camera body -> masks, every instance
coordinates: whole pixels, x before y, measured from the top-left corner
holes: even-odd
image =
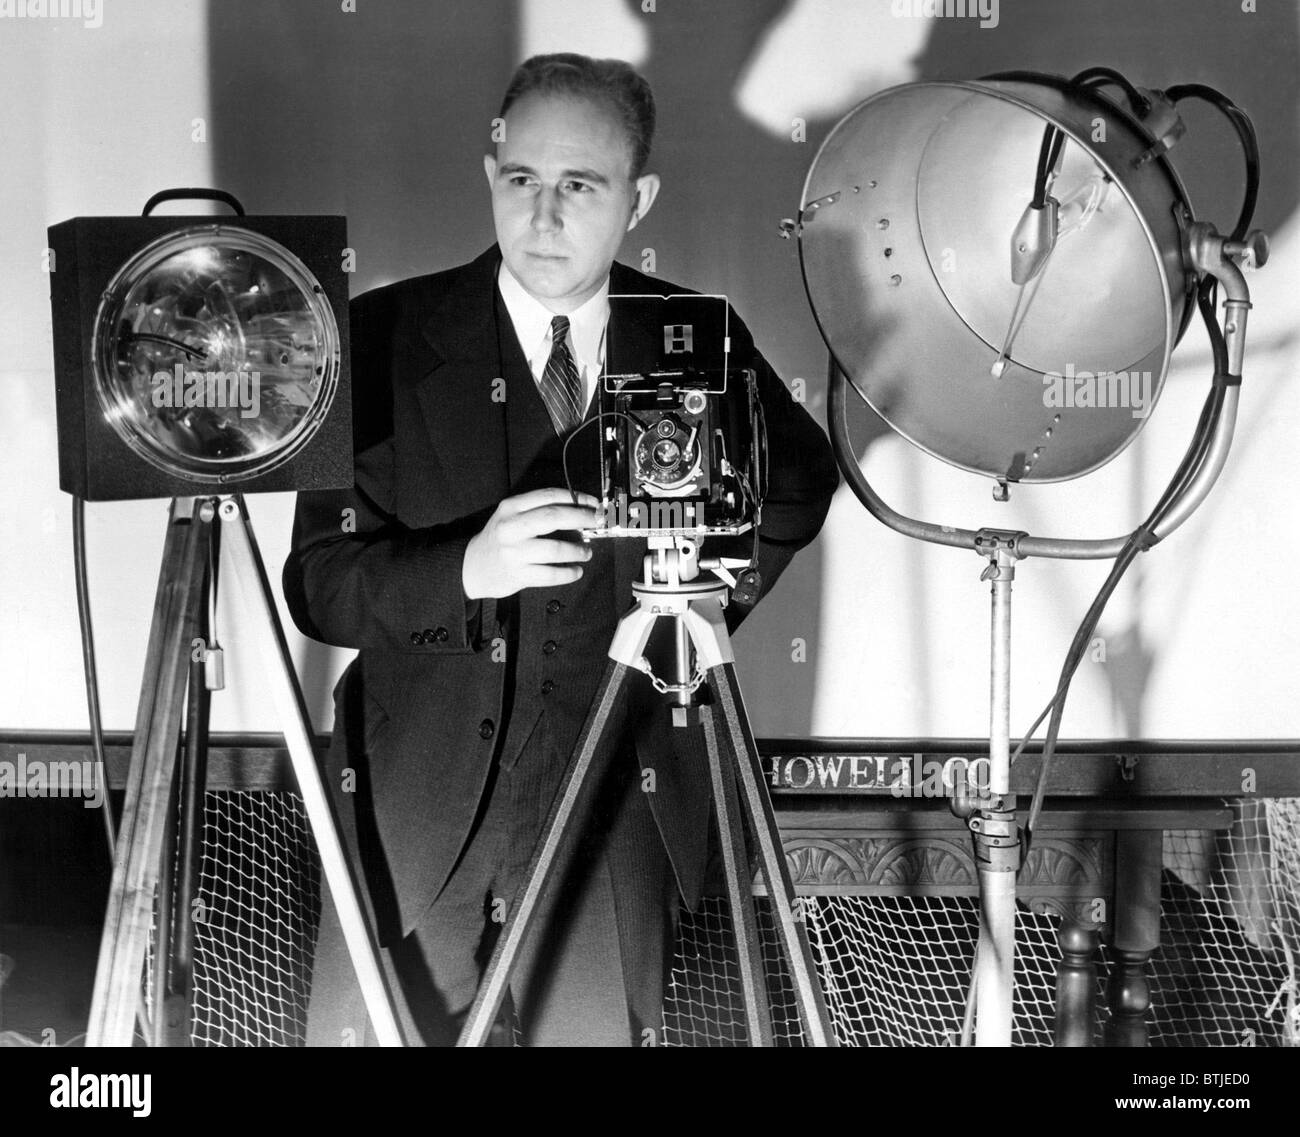
[[[584,537],[635,536],[701,537],[744,534],[758,524],[766,475],[765,431],[754,371],[729,368],[729,309],[725,296],[677,295],[672,296],[612,296],[605,369],[597,396],[601,451],[601,514],[597,527],[583,532]]]

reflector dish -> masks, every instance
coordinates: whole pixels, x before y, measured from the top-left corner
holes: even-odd
[[[199,480],[236,481],[272,470],[305,446],[327,413],[338,383],[340,356],[337,322],[314,275],[292,252],[266,236],[235,225],[196,225],[172,232],[147,245],[120,267],[105,291],[96,316],[92,346],[96,395],[103,413],[120,437],[147,461],[170,474]]]
[[[1182,186],[1166,161],[1144,157],[1152,142],[1134,119],[1094,91],[1043,81],[917,82],[883,92],[850,111],[823,143],[805,181],[799,234],[804,279],[815,316],[836,361],[863,397],[893,428],[926,451],[958,467],[1012,481],[1049,482],[1080,476],[1114,458],[1137,434],[1160,394],[1172,350],[1187,319],[1193,271],[1184,263],[1182,221],[1191,216]],[[1031,213],[1047,131],[1055,126],[1064,137],[1047,186],[1056,219],[1038,269],[1025,284],[1016,278],[1013,245],[1025,251],[1025,226],[1048,214]]]

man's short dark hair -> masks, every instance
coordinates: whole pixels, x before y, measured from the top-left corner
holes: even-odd
[[[635,180],[644,172],[650,153],[655,124],[654,99],[648,82],[626,62],[618,59],[594,59],[574,52],[532,56],[516,69],[504,95],[499,114],[503,119],[513,103],[528,94],[539,93],[581,96],[604,101],[615,111],[626,130],[631,148],[631,177]]]

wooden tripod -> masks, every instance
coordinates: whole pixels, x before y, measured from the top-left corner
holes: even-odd
[[[185,1045],[189,1036],[188,977],[194,940],[190,908],[196,889],[208,719],[208,690],[222,687],[220,649],[210,650],[208,616],[223,544],[248,620],[248,655],[262,659],[268,688],[278,711],[296,779],[374,1028],[382,1045],[403,1045],[372,930],[358,901],[357,881],[343,851],[329,800],[315,762],[311,728],[246,508],[240,496],[174,499],[171,507],[138,707],[126,793],[87,1033],[87,1046],[131,1046],[137,1017],[143,1018],[149,1043]],[[154,1013],[142,1006],[141,987],[157,896],[158,949],[153,958]],[[182,706],[189,686],[189,703],[183,777],[176,777]]]

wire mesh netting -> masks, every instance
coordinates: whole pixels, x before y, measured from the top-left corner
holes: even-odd
[[[1152,1038],[1158,1044],[1178,1044],[1186,1037],[1207,1045],[1300,1045],[1300,1001],[1296,1000],[1300,964],[1300,797],[1236,802],[1235,822],[1230,832],[1167,831],[1165,835],[1165,880],[1162,892],[1161,943],[1152,964],[1161,981],[1153,993]]]
[[[1300,962],[1300,798],[1238,802],[1231,832],[1167,831],[1161,897],[1161,943],[1148,968],[1153,1004],[1148,1026],[1154,1046],[1300,1044],[1297,979]],[[301,800],[292,793],[242,790],[207,794],[196,938],[191,1039],[196,1046],[303,1044],[321,877]],[[838,1037],[850,1045],[954,1045],[960,1038],[978,923],[977,900],[968,897],[837,895],[805,898],[804,920]],[[662,1045],[744,1045],[745,1033],[738,972],[726,901],[708,898],[696,913],[683,912],[665,1004]],[[1014,1044],[1051,1045],[1058,948],[1056,918],[1023,909],[1018,913]],[[767,900],[760,897],[758,915],[776,1039],[787,1045],[801,1045],[802,1032]],[[1110,961],[1104,948],[1098,955],[1098,1006],[1103,1008]]]
[[[302,801],[295,793],[240,791],[207,792],[198,891],[191,913],[194,931],[193,984],[190,1013],[190,1039],[194,1046],[299,1046],[305,1043],[307,1006],[320,897],[320,871]],[[143,997],[148,1021],[157,1014],[155,990],[161,985],[151,941],[144,968]],[[155,938],[157,930],[157,904],[155,900]]]
[[[834,1027],[841,1044],[940,1046],[958,1043],[978,928],[978,904],[971,898],[831,896],[806,898],[804,922]],[[697,913],[683,915],[665,1008],[664,1044],[671,1046],[746,1045],[744,1014],[729,908],[724,899],[707,898]],[[1056,919],[1021,910],[1018,920],[1014,1044],[1051,1044],[1057,950]],[[778,1044],[802,1045],[803,1036],[769,901],[760,897],[758,918],[768,989],[772,997],[773,1032]]]
[[[306,1012],[319,903],[320,873],[301,799],[294,794],[233,791],[208,794],[199,901],[206,907],[196,940],[195,987],[212,992],[210,1000],[195,999],[193,1035],[197,1045],[301,1045],[305,1038]]]

